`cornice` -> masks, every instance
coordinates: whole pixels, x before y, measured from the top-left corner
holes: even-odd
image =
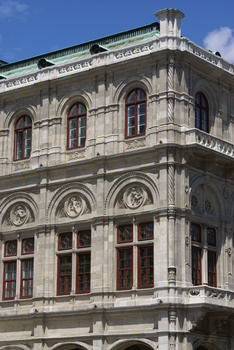
[[[70,77],[78,73],[90,71],[93,69],[101,68],[122,62],[146,56],[168,50],[187,52],[212,65],[220,69],[229,74],[234,75],[234,65],[226,61],[220,57],[192,42],[188,38],[171,37],[161,37],[145,41],[138,44],[130,45],[123,48],[105,52],[95,55],[72,61],[73,62],[53,66],[28,74],[5,80],[0,82],[0,93],[14,90],[22,87],[31,86],[43,82],[55,80],[62,78]]]

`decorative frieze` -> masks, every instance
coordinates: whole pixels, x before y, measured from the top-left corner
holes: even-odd
[[[126,142],[125,140],[126,150],[130,150],[138,148],[144,147],[146,146],[146,142],[145,138],[140,138],[142,139],[126,140]]]

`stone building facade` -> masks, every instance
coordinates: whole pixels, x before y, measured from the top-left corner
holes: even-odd
[[[0,279],[0,350],[205,350],[234,350],[233,326],[234,288],[233,282],[234,166],[234,66],[218,55],[204,49],[182,36],[180,26],[183,13],[178,10],[168,9],[155,13],[159,21],[146,26],[30,59],[9,64],[0,61],[0,227],[1,236]]]

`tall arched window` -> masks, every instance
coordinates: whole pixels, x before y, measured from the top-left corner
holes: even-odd
[[[31,154],[31,147],[32,127],[32,122],[30,117],[26,116],[21,116],[17,121],[15,124],[15,129],[14,156],[14,160],[19,160],[29,158]]]
[[[195,127],[206,132],[209,132],[209,108],[207,100],[204,94],[200,92],[198,92],[195,97]]]
[[[126,99],[125,110],[126,115],[125,120],[126,125],[125,126],[125,137],[131,137],[143,135],[145,134],[146,124],[146,95],[144,91],[140,89],[136,88],[138,89],[135,89],[129,93]]]
[[[68,126],[67,143],[67,147],[68,149],[72,149],[85,146],[86,132],[86,106],[81,103],[80,103],[73,104],[68,113]]]

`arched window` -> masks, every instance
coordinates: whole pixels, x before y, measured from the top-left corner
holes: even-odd
[[[21,116],[17,121],[15,124],[15,131],[14,156],[14,160],[19,160],[29,158],[31,154],[31,147],[32,127],[32,122],[30,117],[26,116]]]
[[[195,97],[195,127],[206,132],[209,132],[209,108],[207,100],[203,93],[199,92],[198,92]]]
[[[67,143],[67,147],[68,149],[72,149],[85,146],[86,132],[86,107],[81,103],[80,103],[73,104],[68,113],[68,126]]]
[[[146,95],[144,91],[140,89],[136,88],[138,89],[135,89],[129,93],[126,99],[125,110],[126,115],[125,120],[126,125],[125,126],[125,137],[131,137],[143,135],[145,134],[146,124]]]

